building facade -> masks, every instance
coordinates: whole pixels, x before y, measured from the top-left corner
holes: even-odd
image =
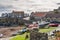
[[[24,11],[12,11],[12,17],[23,18],[24,16]]]

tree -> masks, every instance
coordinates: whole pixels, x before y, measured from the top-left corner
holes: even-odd
[[[54,13],[58,13],[58,10],[56,9],[54,9]]]

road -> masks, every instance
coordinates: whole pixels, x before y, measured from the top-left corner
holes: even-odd
[[[0,40],[9,40],[11,38],[0,38]]]

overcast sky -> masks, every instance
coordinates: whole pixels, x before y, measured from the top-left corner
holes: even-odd
[[[21,10],[26,12],[37,11],[52,11],[54,9],[59,7],[60,6],[56,4],[59,3],[60,3],[60,0],[0,0],[0,14],[3,12],[9,12],[13,10]]]

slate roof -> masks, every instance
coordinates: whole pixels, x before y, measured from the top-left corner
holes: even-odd
[[[12,13],[24,13],[24,11],[12,11]]]
[[[60,13],[47,13],[46,17],[58,18],[60,18]]]

